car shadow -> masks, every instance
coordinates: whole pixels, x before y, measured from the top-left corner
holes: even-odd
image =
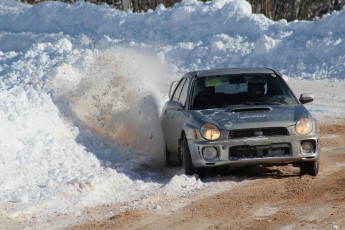
[[[299,169],[293,168],[292,166],[270,167],[258,165],[248,165],[250,166],[237,167],[235,168],[231,167],[209,168],[205,170],[203,177],[204,180],[210,179],[216,177],[224,177],[226,178],[231,177],[232,179],[244,181],[242,180],[252,180],[266,178],[272,178],[279,179],[293,177],[301,177]]]

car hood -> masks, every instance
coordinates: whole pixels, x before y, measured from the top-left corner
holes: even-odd
[[[218,128],[230,130],[231,129],[243,129],[247,128],[268,127],[287,127],[295,124],[298,119],[302,117],[309,117],[309,113],[304,106],[300,104],[294,105],[286,105],[252,106],[236,106],[224,108],[209,109],[201,110],[197,110],[191,111],[193,117],[201,122],[215,124]]]

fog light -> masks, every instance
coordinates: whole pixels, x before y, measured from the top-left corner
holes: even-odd
[[[214,160],[218,157],[218,153],[217,148],[213,147],[205,147],[204,149],[203,147],[202,155],[203,153],[203,158],[208,161],[210,161]]]
[[[308,141],[304,142],[301,143],[301,147],[302,153],[306,154],[310,154],[314,153],[315,149],[313,143],[312,143]]]

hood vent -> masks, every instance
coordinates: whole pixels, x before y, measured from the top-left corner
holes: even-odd
[[[233,113],[248,112],[268,112],[272,110],[272,109],[267,107],[265,108],[246,108],[234,109],[229,112]]]

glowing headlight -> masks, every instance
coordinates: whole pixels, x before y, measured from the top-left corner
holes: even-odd
[[[218,128],[215,125],[207,123],[201,126],[200,132],[203,137],[208,140],[216,140],[220,138],[220,132]]]
[[[313,127],[313,125],[311,121],[307,118],[300,118],[302,119],[298,120],[295,126],[296,133],[300,135],[307,135],[312,131]]]

